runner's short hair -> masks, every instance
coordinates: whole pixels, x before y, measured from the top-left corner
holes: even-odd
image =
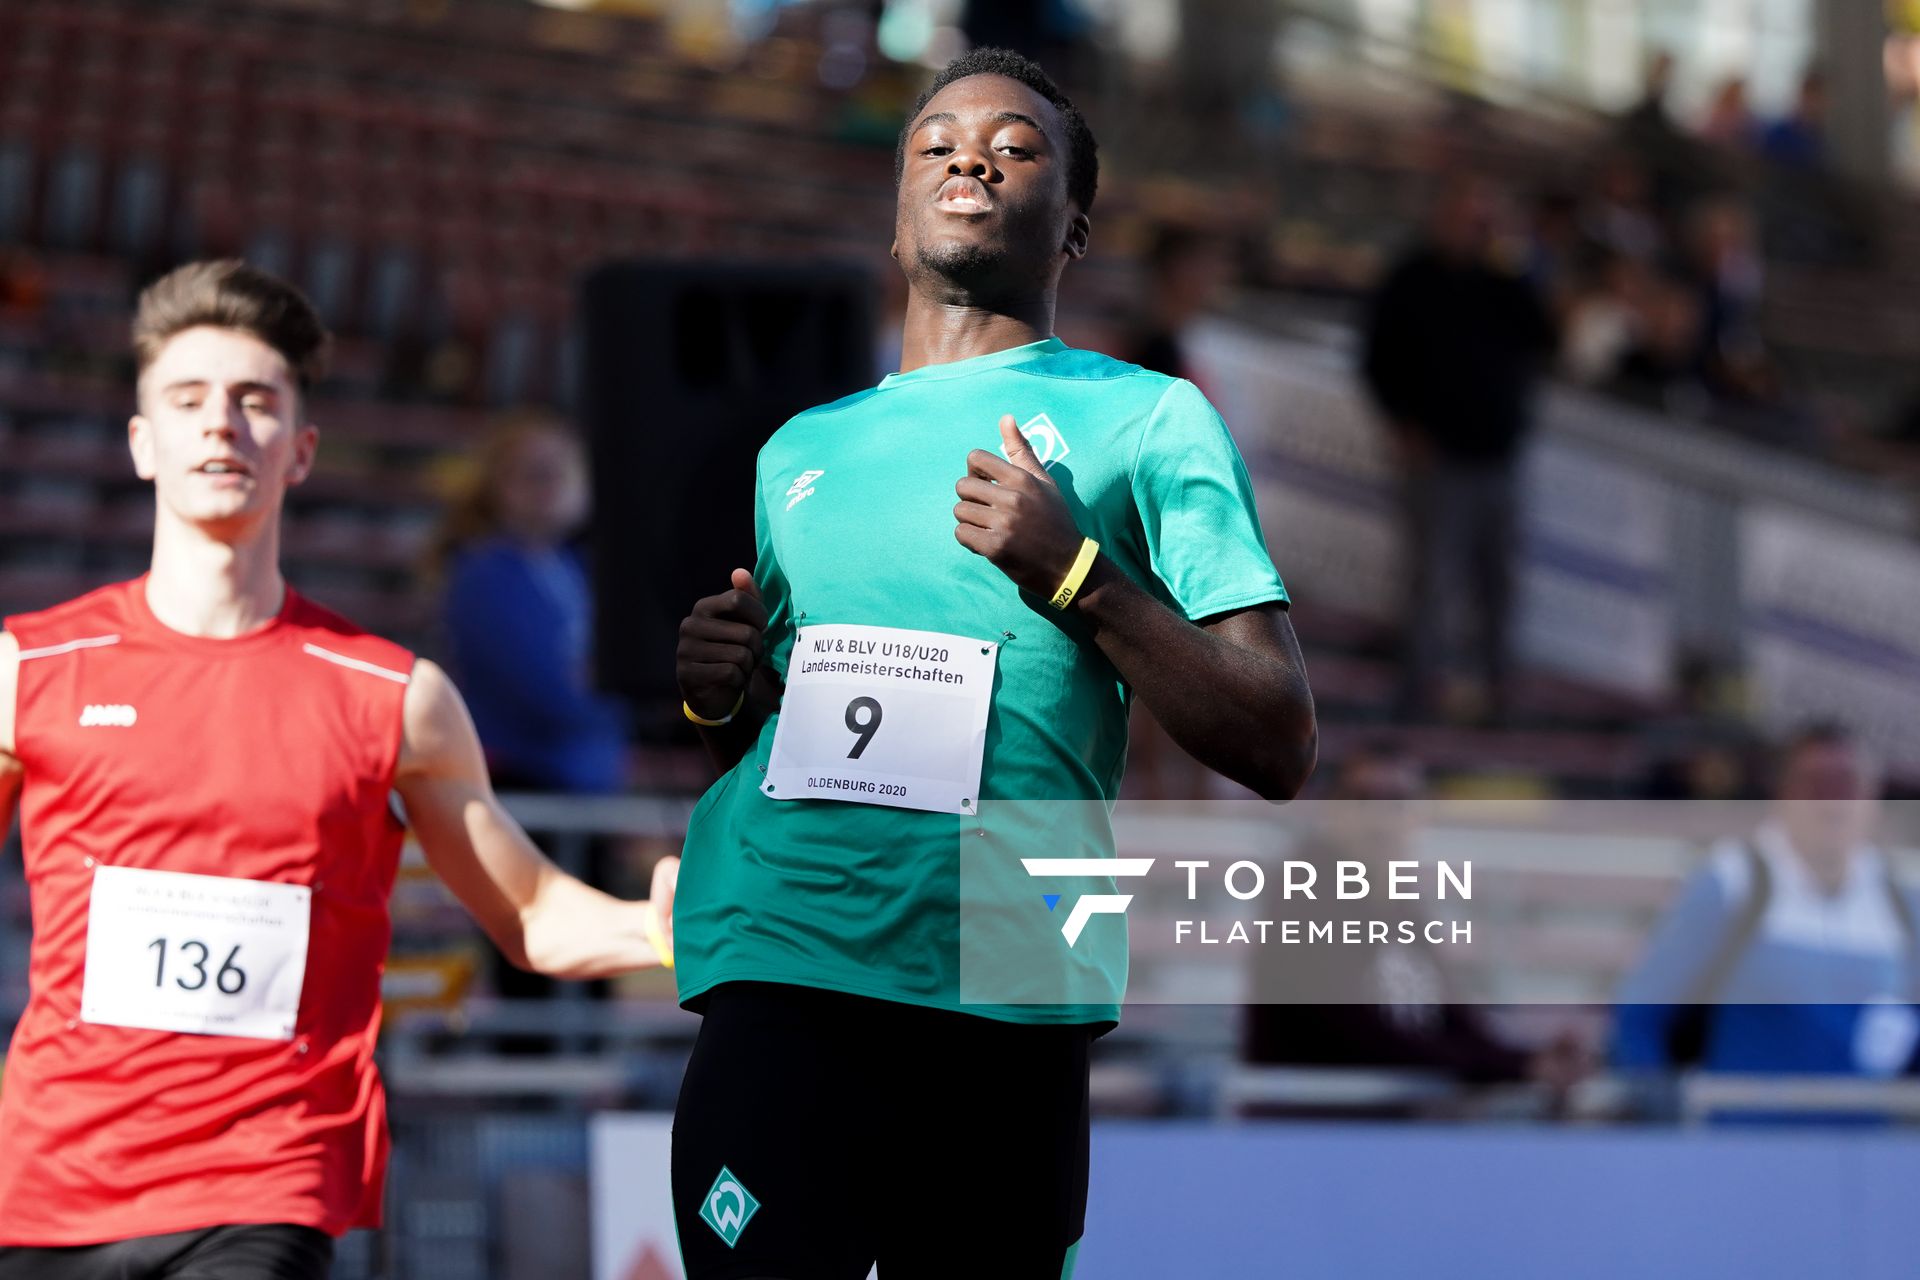
[[[324,376],[332,339],[311,303],[296,287],[280,278],[235,258],[191,262],[166,274],[141,292],[130,332],[138,373],[143,375],[171,339],[187,329],[206,326],[245,331],[282,354],[305,394]]]
[[[1059,114],[1067,134],[1067,192],[1083,213],[1091,212],[1098,184],[1097,142],[1086,120],[1040,65],[1022,54],[1004,48],[982,47],[961,55],[942,69],[909,109],[896,146],[896,187],[903,177],[908,138],[915,122],[935,95],[953,82],[976,75],[999,75],[1021,83],[1050,102]]]

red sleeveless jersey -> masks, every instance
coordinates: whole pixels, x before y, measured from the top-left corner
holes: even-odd
[[[390,803],[412,655],[288,591],[282,613],[265,628],[228,641],[186,636],[166,628],[149,611],[141,578],[6,623],[20,646],[15,752],[25,768],[20,820],[33,923],[29,1004],[15,1032],[0,1091],[0,1245],[75,1245],[240,1223],[288,1223],[335,1233],[377,1224],[387,1155],[384,1093],[373,1062],[401,828]],[[305,904],[305,973],[271,1038],[147,1029],[98,1016],[99,973],[89,973],[89,913],[139,926],[102,932],[93,943],[143,957],[119,978],[133,1003],[216,980],[221,991],[244,986],[244,971],[201,943],[146,937],[144,916],[105,916],[95,877],[104,881],[224,886],[260,882]],[[280,943],[291,965],[298,943]]]

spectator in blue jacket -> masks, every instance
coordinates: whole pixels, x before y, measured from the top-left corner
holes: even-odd
[[[1643,961],[1622,987],[1613,1054],[1616,1066],[1629,1070],[1691,1066],[1726,1072],[1892,1076],[1912,1068],[1920,1027],[1912,1002],[1916,994],[1915,918],[1920,899],[1895,879],[1885,854],[1873,843],[1879,819],[1879,777],[1866,749],[1844,728],[1822,724],[1796,734],[1782,752],[1770,816],[1745,841],[1730,841],[1714,849],[1661,924]]]
[[[503,421],[482,444],[473,480],[451,509],[441,544],[446,582],[442,620],[450,665],[459,675],[497,788],[607,794],[625,785],[627,751],[624,707],[593,689],[592,673],[593,604],[587,574],[570,541],[588,514],[587,464],[580,442],[564,424],[546,415],[527,415]]]

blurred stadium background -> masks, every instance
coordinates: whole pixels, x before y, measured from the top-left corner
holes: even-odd
[[[431,656],[446,652],[436,539],[491,424],[531,408],[573,423],[588,441],[597,509],[579,544],[595,567],[597,686],[623,709],[622,786],[590,797],[517,787],[512,807],[561,860],[637,896],[708,777],[670,690],[672,624],[747,544],[752,452],[783,416],[892,369],[901,288],[888,260],[894,136],[923,78],[969,43],[1016,45],[1060,76],[1101,137],[1104,176],[1091,256],[1067,273],[1059,331],[1072,344],[1179,361],[1224,411],[1254,475],[1321,709],[1323,774],[1359,750],[1403,749],[1452,797],[1729,799],[1764,795],[1763,745],[1812,717],[1846,722],[1886,759],[1895,797],[1920,779],[1920,5],[1876,0],[816,0],[0,0],[0,613],[34,609],[145,569],[152,500],[127,463],[129,305],[140,284],[187,258],[236,254],[300,282],[341,340],[318,404],[320,469],[291,502],[284,560],[300,589]],[[1730,1149],[1683,1104],[1650,1130],[1595,1075],[1572,1098],[1403,1071],[1239,1068],[1232,1008],[1142,1008],[1102,1045],[1093,1214],[1082,1276],[1625,1274],[1619,1239],[1637,1238],[1637,1275],[1910,1275],[1915,1238],[1887,1197],[1920,1167],[1901,1124],[1840,1138],[1801,1127]],[[647,1159],[664,1132],[644,1119],[589,1140],[595,1115],[669,1109],[695,1025],[658,974],[599,990],[526,991],[496,976],[479,934],[415,861],[402,873],[385,1050],[397,1145],[389,1226],[344,1244],[342,1278],[677,1277],[670,1235],[638,1246]],[[1394,441],[1360,372],[1374,291],[1447,189],[1469,174],[1481,189],[1491,253],[1553,311],[1561,338],[1522,456],[1512,663],[1494,689],[1460,676],[1420,706],[1403,697],[1398,629],[1412,589]],[[1581,945],[1502,951],[1486,983],[1558,967],[1540,998],[1603,1005],[1700,845],[1607,853],[1506,909],[1544,936],[1581,912]],[[1140,724],[1129,794],[1168,803],[1234,796]],[[0,1027],[24,1003],[28,913],[16,857],[0,864]],[[1844,1093],[1783,1079],[1768,1109],[1920,1116],[1901,1081]],[[1545,1034],[1526,1010],[1494,1009],[1519,1043]],[[1229,1123],[1251,1096],[1291,1118]],[[1579,1032],[1600,1052],[1606,1018],[1590,1009]],[[1728,1238],[1736,1210],[1768,1224]]]

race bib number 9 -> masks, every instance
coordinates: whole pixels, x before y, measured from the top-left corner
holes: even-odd
[[[312,896],[309,887],[231,878],[101,866],[95,872],[90,901],[82,1008],[84,1022],[153,1030],[291,1041],[295,1032],[307,958]]]
[[[762,792],[774,799],[830,799],[944,813],[971,814],[976,810],[998,644],[993,642],[940,633],[856,625],[822,625],[798,629]]]

